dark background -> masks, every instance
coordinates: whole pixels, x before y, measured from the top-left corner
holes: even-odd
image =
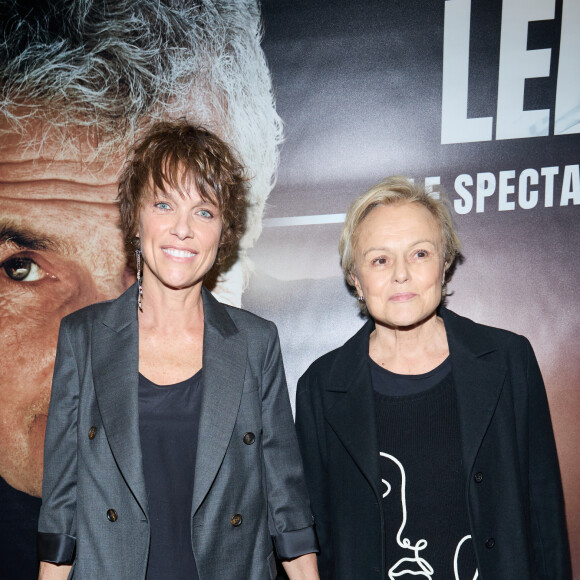
[[[576,259],[578,244],[578,207],[572,204],[559,207],[563,166],[578,164],[579,135],[553,136],[562,3],[555,2],[555,19],[529,23],[527,50],[551,48],[550,77],[526,80],[524,109],[550,109],[550,136],[498,141],[492,141],[441,145],[441,132],[444,2],[402,1],[317,2],[310,0],[268,0],[262,3],[265,32],[263,45],[272,71],[278,111],[285,122],[286,132],[277,184],[269,199],[264,230],[251,255],[256,269],[243,299],[243,306],[276,322],[280,330],[290,391],[293,399],[297,379],[315,358],[344,342],[362,324],[354,298],[350,297],[341,276],[337,248],[341,223],[281,226],[268,219],[344,213],[352,200],[386,175],[403,174],[422,182],[425,177],[437,176],[452,202],[459,197],[453,188],[457,175],[491,171],[499,181],[499,171],[516,170],[514,211],[498,211],[498,192],[486,199],[484,213],[453,214],[463,246],[464,262],[458,267],[450,287],[449,307],[477,321],[525,334],[534,346],[546,382],[563,475],[575,570],[580,570],[580,499],[576,482],[580,476],[576,449],[579,439],[580,408],[577,295],[580,268]],[[496,117],[502,6],[500,1],[473,0],[471,10],[468,117]],[[522,169],[560,166],[555,182],[554,207],[544,207],[543,186],[536,207],[526,211],[517,205],[517,178]]]

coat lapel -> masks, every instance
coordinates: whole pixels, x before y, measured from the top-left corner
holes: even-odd
[[[452,363],[454,381],[458,405],[463,460],[467,476],[471,471],[477,453],[496,408],[506,375],[507,369],[497,361],[497,348],[493,342],[487,338],[485,328],[442,307],[440,314],[444,320]]]
[[[340,350],[332,369],[326,395],[328,402],[327,420],[330,425],[379,498],[380,469],[374,398],[368,360],[369,335],[374,328],[374,322],[368,321]]]
[[[202,406],[198,436],[198,449],[196,463],[192,510],[192,516],[196,513],[207,494],[216,476],[225,455],[235,424],[242,394],[246,369],[247,353],[246,337],[240,333],[224,307],[204,287],[202,291],[204,310],[203,378]]]
[[[495,411],[506,375],[507,369],[498,361],[494,342],[488,339],[483,327],[442,307],[440,313],[444,320],[452,362],[453,376],[456,388],[460,422],[462,453],[466,471],[470,472],[482,440]],[[340,350],[332,370],[327,393],[328,403],[327,420],[379,498],[380,469],[378,445],[376,438],[376,423],[371,379],[367,361],[369,336],[375,326],[370,320]]]
[[[106,436],[114,457],[123,476],[143,511],[147,515],[147,505],[145,485],[143,473],[138,414],[138,363],[139,349],[138,345],[137,292],[136,285],[132,285],[121,297],[111,303],[104,317],[94,322],[91,350],[92,356],[93,382]]]

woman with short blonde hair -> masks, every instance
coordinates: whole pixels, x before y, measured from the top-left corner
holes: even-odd
[[[384,179],[355,200],[350,207],[341,234],[339,245],[339,253],[344,276],[347,283],[356,294],[352,275],[354,268],[354,247],[356,243],[356,233],[360,224],[371,211],[378,206],[386,206],[404,202],[410,203],[415,202],[426,208],[439,223],[444,244],[444,258],[447,272],[461,252],[461,247],[446,200],[435,197],[424,189],[417,186],[410,180],[402,176],[392,176]],[[363,302],[359,302],[362,311],[366,313],[366,307]],[[445,294],[446,284],[443,284],[443,291]]]
[[[320,546],[319,567],[321,578],[328,580],[384,580],[405,577],[510,580],[571,580],[571,571],[560,476],[545,389],[533,351],[527,339],[507,331],[483,326],[450,311],[441,304],[450,269],[461,249],[445,202],[435,198],[403,177],[389,177],[355,200],[348,211],[339,247],[345,279],[354,292],[368,321],[345,345],[317,359],[300,379],[297,390],[297,429]]]

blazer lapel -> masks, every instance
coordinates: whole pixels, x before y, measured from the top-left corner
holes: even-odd
[[[122,474],[144,513],[147,514],[147,504],[143,470],[138,418],[138,354],[137,291],[134,284],[120,297],[109,305],[106,315],[101,319],[95,321],[91,346],[93,382],[106,436],[113,455]]]
[[[440,309],[445,325],[452,363],[452,371],[458,404],[463,459],[467,476],[471,471],[477,453],[496,408],[506,375],[507,369],[496,361],[496,346],[488,340],[483,327],[444,308]]]
[[[328,402],[327,421],[343,444],[354,461],[365,476],[376,495],[379,499],[380,470],[374,398],[368,360],[368,352],[369,336],[374,328],[374,323],[370,319],[340,350],[331,372],[330,380],[326,389]]]
[[[204,311],[203,366],[203,390],[193,495],[192,516],[196,513],[207,494],[215,478],[225,455],[235,424],[242,394],[246,369],[247,345],[245,336],[240,333],[224,307],[204,287],[202,291]]]

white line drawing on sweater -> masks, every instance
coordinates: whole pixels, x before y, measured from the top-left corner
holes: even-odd
[[[402,521],[397,533],[396,538],[397,544],[402,548],[413,552],[413,557],[400,558],[389,570],[388,575],[390,580],[395,580],[399,577],[408,574],[414,576],[423,576],[428,580],[433,580],[434,569],[427,560],[419,555],[419,552],[423,550],[427,547],[428,543],[426,539],[420,539],[413,545],[409,538],[402,537],[403,530],[406,526],[407,522],[406,485],[406,475],[405,470],[402,464],[396,457],[384,452],[380,452],[380,456],[390,460],[398,467],[401,477],[401,497]],[[458,565],[459,555],[462,547],[468,539],[472,539],[471,535],[466,535],[459,542],[455,550],[453,564],[455,580],[460,580],[459,576]],[[382,483],[386,486],[386,490],[381,494],[383,499],[390,495],[393,487],[389,481],[382,479]],[[472,580],[477,580],[479,575],[477,568],[474,574]]]
[[[454,572],[455,580],[459,580],[458,563],[458,558],[460,550],[462,546],[465,541],[473,537],[470,535],[466,535],[461,539],[456,548],[454,558]],[[477,580],[478,576],[478,570],[476,569],[475,573],[472,580]]]
[[[421,575],[430,580],[432,580],[432,576],[434,571],[428,561],[419,556],[419,552],[427,547],[428,543],[425,539],[419,539],[414,546],[408,538],[401,538],[401,535],[406,525],[407,521],[406,490],[406,476],[405,471],[400,461],[393,456],[380,451],[380,456],[389,459],[396,464],[400,471],[401,475],[401,490],[402,522],[397,533],[396,540],[399,546],[405,549],[410,550],[414,553],[414,557],[402,558],[395,563],[389,570],[388,573],[390,580],[395,580],[396,578],[405,574],[417,575]],[[386,485],[387,489],[383,494],[383,499],[389,495],[392,489],[390,483],[382,478],[382,482]],[[412,563],[417,565],[418,569],[411,569],[408,565]]]

